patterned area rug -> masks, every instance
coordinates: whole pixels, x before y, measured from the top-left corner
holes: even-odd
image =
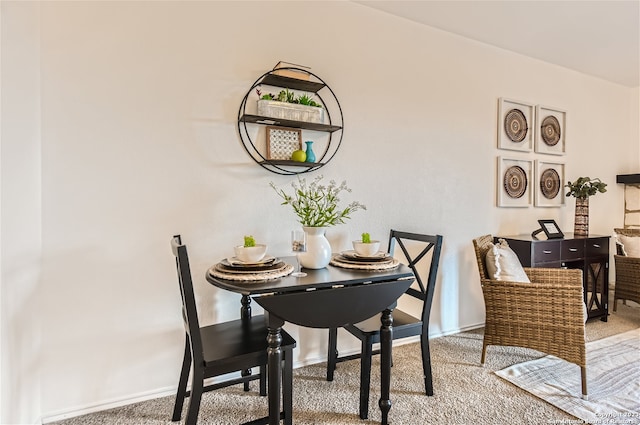
[[[515,365],[496,372],[497,375],[553,405],[590,424],[640,424],[640,328],[587,343],[587,366],[588,400],[582,400],[581,392],[580,368],[576,365],[553,356],[549,356]]]

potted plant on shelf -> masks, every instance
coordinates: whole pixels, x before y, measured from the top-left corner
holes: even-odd
[[[260,261],[265,256],[267,249],[267,245],[263,244],[256,244],[254,237],[249,235],[250,236],[244,236],[244,245],[239,245],[234,247],[235,256],[239,260],[246,263],[256,263]]]
[[[599,193],[605,193],[607,184],[602,182],[599,178],[580,177],[574,182],[569,181],[565,186],[569,189],[565,196],[572,196],[576,198],[574,226],[574,236],[588,236],[589,212],[589,197]]]
[[[352,242],[354,249],[358,255],[365,257],[372,257],[379,252],[380,242],[379,240],[371,240],[369,233],[362,233],[361,240]]]
[[[292,195],[287,194],[283,189],[278,189],[272,181],[270,185],[283,200],[282,205],[290,205],[294,211],[307,236],[307,252],[299,254],[302,267],[314,269],[319,269],[327,266],[331,259],[331,247],[325,236],[327,227],[343,223],[350,218],[351,214],[360,209],[366,210],[366,206],[357,201],[353,201],[345,207],[339,207],[340,200],[339,195],[343,192],[351,192],[344,180],[339,186],[335,181],[331,180],[328,185],[320,184],[323,176],[319,175],[310,184],[304,179],[299,178],[290,185],[294,190]]]
[[[286,88],[276,95],[269,93],[262,94],[261,89],[255,89],[258,96],[257,106],[258,110],[258,115],[295,121],[301,121],[315,123],[323,123],[324,119],[324,110],[321,103],[316,102],[311,94],[305,93],[298,95]]]

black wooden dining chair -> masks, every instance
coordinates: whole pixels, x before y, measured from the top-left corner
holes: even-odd
[[[199,323],[186,245],[182,244],[180,234],[172,237],[171,246],[175,257],[183,308],[183,317],[186,333],[184,355],[174,407],[172,421],[180,421],[184,399],[190,397],[186,421],[187,425],[196,425],[203,392],[209,391],[241,383],[245,384],[245,391],[248,391],[248,382],[260,378],[260,395],[266,396],[267,334],[266,320],[263,315],[201,327]],[[286,424],[292,425],[292,352],[297,342],[283,329],[282,333],[283,367],[283,410],[280,415]],[[204,379],[226,374],[241,371],[241,377],[204,386]],[[254,367],[260,367],[260,373],[256,375],[249,375],[245,372]],[[187,383],[191,369],[192,375],[191,391],[187,391]],[[253,420],[251,423],[262,423]]]
[[[391,230],[389,240],[389,252],[393,257],[395,246],[399,246],[409,266],[414,272],[419,289],[411,287],[404,293],[422,301],[422,313],[419,319],[397,308],[393,312],[393,340],[419,335],[421,343],[422,361],[425,385],[425,393],[429,396],[433,395],[433,388],[428,333],[429,317],[434,293],[443,237],[439,235],[425,235]],[[360,381],[360,398],[359,413],[361,419],[368,419],[368,410],[372,354],[378,354],[380,350],[372,351],[372,344],[380,342],[380,314],[361,322],[344,326],[347,331],[361,340],[361,354],[340,357],[337,348],[337,328],[330,328],[329,334],[327,373],[327,381],[332,381],[337,362],[361,358]],[[421,260],[429,258],[427,254],[431,251],[431,255],[427,281],[424,283],[417,265]],[[410,241],[415,241],[421,250],[417,255],[413,255],[415,248]]]

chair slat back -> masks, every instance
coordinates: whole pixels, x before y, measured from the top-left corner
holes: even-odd
[[[443,238],[441,235],[429,235],[398,231],[391,229],[389,239],[389,246],[388,251],[393,257],[396,246],[400,248],[415,276],[420,290],[410,287],[405,293],[422,301],[423,305],[421,318],[424,324],[428,324],[429,318],[435,287]],[[423,277],[417,266],[419,262],[425,258],[430,251],[431,253],[431,258],[427,280],[424,282]],[[419,253],[413,255],[407,245],[407,241],[416,241],[426,244]]]
[[[183,308],[182,311],[185,329],[188,336],[194,361],[197,361],[203,358],[203,352],[201,336],[193,285],[186,245],[182,244],[181,235],[175,235],[172,239],[171,244],[173,253],[176,258],[176,266]]]
[[[481,280],[489,279],[489,275],[487,270],[485,261],[486,255],[490,248],[494,238],[490,235],[483,235],[473,240],[474,249],[475,251],[478,268],[480,274]]]

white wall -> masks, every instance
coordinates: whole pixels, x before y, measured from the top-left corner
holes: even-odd
[[[40,302],[42,258],[41,147],[40,120],[40,104],[39,9],[36,4],[2,4],[1,22],[2,82],[1,102],[0,165],[1,199],[0,203],[1,267],[0,343],[1,347],[0,386],[1,390],[0,423],[36,423],[41,416],[41,379],[44,371],[40,368],[44,349],[41,338],[41,307]]]
[[[334,160],[317,174],[348,182],[355,198],[367,205],[368,211],[356,213],[350,222],[329,230],[335,249],[346,249],[346,242],[366,229],[383,239],[391,228],[444,235],[445,242],[429,331],[435,336],[482,324],[484,308],[470,239],[485,233],[502,234],[530,233],[540,218],[554,218],[564,231],[572,231],[574,199],[561,208],[498,209],[495,202],[496,156],[510,153],[496,149],[497,99],[502,96],[568,110],[566,176],[595,175],[609,183],[609,192],[591,199],[591,232],[603,235],[622,224],[623,192],[615,183],[615,175],[639,170],[637,91],[455,36],[348,2],[44,2],[25,5],[39,11],[21,28],[3,28],[2,53],[20,47],[35,55],[31,62],[7,64],[3,56],[2,83],[2,228],[3,422],[32,422],[33,417],[55,418],[172,390],[176,385],[183,340],[178,292],[169,245],[170,236],[180,232],[189,247],[194,277],[203,276],[208,266],[232,253],[231,249],[246,233],[268,242],[274,255],[288,252],[288,231],[296,225],[295,216],[279,203],[268,182],[285,185],[293,178],[267,173],[248,157],[237,138],[236,117],[241,99],[254,80],[280,60],[308,65],[332,87],[341,102],[345,119],[344,143]],[[5,311],[8,305],[18,308],[23,299],[12,292],[22,278],[5,274],[15,263],[5,248],[11,241],[5,227],[27,228],[41,216],[42,238],[28,246],[42,251],[42,261],[28,261],[25,276],[34,276],[27,287],[36,287],[43,303],[30,320],[41,321],[41,345],[6,348],[6,338],[26,326]],[[4,376],[15,364],[5,364],[5,354],[40,359],[41,404],[20,410],[7,387],[22,382],[18,375]],[[239,297],[198,282],[196,289],[203,323],[238,317]],[[324,359],[327,332],[286,325],[298,340],[297,365]],[[7,105],[22,102],[38,107],[38,115],[7,133]],[[35,186],[26,206],[10,203],[4,185],[24,176]],[[22,136],[34,133],[39,135],[35,150],[11,168],[4,151],[21,150]],[[6,86],[37,75],[29,93],[7,92]],[[3,23],[23,15],[15,3],[1,3]],[[341,349],[355,349],[356,342],[346,336],[339,341]],[[373,171],[371,178],[361,178],[364,167]],[[531,152],[518,157],[541,158]]]

